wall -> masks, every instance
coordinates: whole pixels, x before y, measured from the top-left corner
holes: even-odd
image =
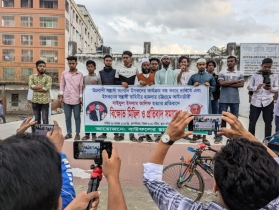
[[[27,99],[27,95],[28,91],[26,90],[7,90],[5,91],[6,97],[6,103],[7,107],[6,112],[8,114],[16,115],[17,114],[21,114],[23,117],[23,114],[28,114],[32,113],[32,109],[30,105],[28,103],[26,97]],[[19,101],[18,106],[11,106],[12,102],[11,98],[12,94],[19,94]]]

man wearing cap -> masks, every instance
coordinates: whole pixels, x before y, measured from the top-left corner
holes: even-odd
[[[263,118],[265,125],[265,137],[271,136],[272,128],[273,115],[274,105],[274,95],[278,90],[278,76],[272,73],[271,69],[273,62],[273,60],[269,58],[265,58],[262,62],[261,68],[263,69],[252,75],[252,76],[247,87],[249,91],[253,91],[252,99],[250,104],[249,127],[249,132],[255,135],[255,129],[256,123],[262,111]]]
[[[147,58],[143,58],[142,61],[142,66],[141,64],[142,69],[142,73],[137,74],[135,80],[135,85],[140,86],[153,85],[154,83],[154,79],[155,75],[152,73],[150,73],[150,63],[148,59]],[[147,138],[145,139],[149,142],[153,142],[152,137],[151,139],[150,135],[139,134],[138,142],[141,143],[143,140],[145,136]]]
[[[209,95],[213,92],[215,91],[216,85],[215,78],[214,80],[213,76],[205,71],[206,67],[206,60],[202,58],[197,61],[197,63],[198,73],[192,75],[189,80],[188,83],[188,85],[192,85],[195,87],[199,86],[200,85],[204,85],[208,87],[209,87]],[[208,114],[210,114],[212,113],[211,104],[211,100],[209,96],[208,98],[208,105],[209,103],[208,110]],[[196,141],[198,138],[198,136],[197,135],[193,135],[193,139],[190,140],[191,143],[196,143]],[[208,144],[209,144],[209,142],[206,138],[206,135],[203,135],[203,143]]]
[[[170,59],[168,55],[163,55],[165,56],[162,56],[161,60],[163,67],[162,69],[157,72],[156,71],[155,78],[155,84],[158,85],[177,85],[177,73],[170,69],[169,67],[170,63]]]

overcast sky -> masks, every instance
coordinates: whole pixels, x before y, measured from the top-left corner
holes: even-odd
[[[246,43],[270,43],[279,42],[279,0],[136,0],[75,0],[77,4],[82,4],[87,7],[104,40],[104,45],[111,47],[113,52],[121,52],[124,50],[130,50],[134,53],[143,53],[143,41],[151,42],[151,53],[177,53],[181,54],[200,53],[204,53],[213,46],[226,46],[227,42]]]

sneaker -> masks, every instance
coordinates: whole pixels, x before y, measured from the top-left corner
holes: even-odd
[[[214,144],[218,144],[221,143],[223,138],[221,137],[216,137],[215,142],[214,140]]]
[[[101,134],[103,135],[98,136],[98,138],[106,139],[107,137],[108,136]]]
[[[114,138],[115,141],[118,141],[119,137],[118,135],[115,135]]]
[[[92,140],[96,140],[97,138],[97,136],[96,135],[92,135]]]
[[[129,138],[131,139],[130,140],[133,142],[138,142],[138,140],[133,136]]]
[[[86,140],[90,139],[90,136],[89,135],[85,135],[84,138],[83,136],[81,140]]]
[[[75,141],[80,140],[80,135],[78,134],[76,134],[74,139]]]
[[[124,140],[124,137],[122,136],[115,136],[114,139],[116,141],[120,141]]]

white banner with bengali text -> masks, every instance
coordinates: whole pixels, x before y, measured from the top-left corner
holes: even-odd
[[[240,46],[240,70],[243,74],[245,76],[249,76],[255,73],[261,69],[262,60],[265,58],[270,58],[273,60],[273,64],[271,69],[273,73],[278,74],[279,72],[279,43],[241,43]]]
[[[134,86],[130,86],[126,89],[121,86],[99,86],[94,85],[90,86],[85,86],[84,93],[84,118],[85,132],[92,133],[159,133],[164,132],[176,111],[179,110],[188,110],[195,114],[208,114],[209,92],[208,87],[202,85],[197,87],[189,86],[150,86],[144,87]]]

